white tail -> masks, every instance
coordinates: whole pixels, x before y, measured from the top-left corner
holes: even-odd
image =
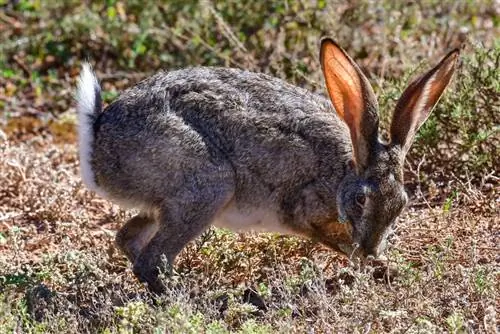
[[[97,186],[91,164],[91,159],[93,147],[94,137],[93,125],[95,118],[101,110],[102,106],[100,91],[100,87],[96,77],[91,68],[90,64],[84,62],[78,83],[77,98],[78,126],[80,167],[82,180],[89,189],[98,192],[100,192]]]

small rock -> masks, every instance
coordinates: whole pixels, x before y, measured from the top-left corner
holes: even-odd
[[[256,291],[250,288],[248,288],[244,291],[243,296],[243,302],[246,303],[253,305],[262,311],[267,311],[267,307],[263,299],[259,295]]]

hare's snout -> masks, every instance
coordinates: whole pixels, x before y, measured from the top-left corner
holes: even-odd
[[[367,249],[362,249],[363,257],[368,260],[372,260],[379,259],[380,257],[383,253],[386,247],[386,243],[385,242],[382,244],[380,244],[375,247]]]
[[[376,259],[383,253],[387,245],[387,243],[385,239],[380,242],[374,245],[369,244],[364,247],[363,246],[360,248],[365,258],[369,258]]]
[[[365,249],[357,243],[353,243],[352,245],[343,244],[339,244],[339,247],[342,252],[352,260],[355,260],[363,263],[367,261],[380,259],[383,257],[382,255],[386,247],[378,247],[371,249]]]
[[[373,260],[380,259],[385,250],[387,246],[387,241],[384,236],[379,242],[373,242],[372,240],[360,241],[355,238],[353,244],[338,244],[339,248],[344,254],[350,258],[359,260],[363,262],[366,260]]]

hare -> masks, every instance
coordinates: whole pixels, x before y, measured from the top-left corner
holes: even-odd
[[[409,85],[396,105],[390,130],[390,143],[379,140],[378,103],[369,82],[355,62],[329,37],[321,41],[320,60],[330,100],[267,75],[229,68],[197,67],[159,73],[130,88],[103,110],[98,82],[89,65],[84,64],[78,87],[79,142],[81,173],[84,182],[89,189],[120,204],[141,209],[140,213],[128,221],[117,234],[116,243],[132,263],[134,274],[154,292],[161,293],[165,288],[158,277],[163,255],[170,266],[183,247],[211,225],[237,230],[271,231],[304,236],[317,240],[336,251],[359,258],[376,257],[384,250],[388,232],[408,200],[403,185],[403,163],[416,132],[427,118],[451,79],[459,57],[459,49],[452,51],[435,67]]]

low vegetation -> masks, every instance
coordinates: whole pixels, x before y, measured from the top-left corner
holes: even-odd
[[[494,333],[498,331],[499,222],[500,76],[499,14],[496,1],[331,1],[165,1],[161,4],[138,1],[10,1],[0,0],[0,333],[66,333],[75,332],[122,333],[252,333],[299,332]],[[123,89],[158,70],[197,65],[233,66],[269,73],[323,94],[324,90],[317,55],[319,37],[332,35],[355,59],[369,76],[379,98],[383,122],[387,124],[396,101],[406,83],[453,47],[462,47],[462,61],[454,81],[420,133],[407,161],[406,180],[412,201],[399,221],[384,263],[377,262],[361,268],[312,241],[272,234],[237,234],[213,228],[189,245],[179,257],[174,275],[167,279],[168,291],[163,297],[152,297],[134,277],[125,258],[113,244],[115,231],[131,214],[85,190],[79,177],[75,133],[74,87],[81,60],[90,59],[103,83],[105,102],[111,101]]]

